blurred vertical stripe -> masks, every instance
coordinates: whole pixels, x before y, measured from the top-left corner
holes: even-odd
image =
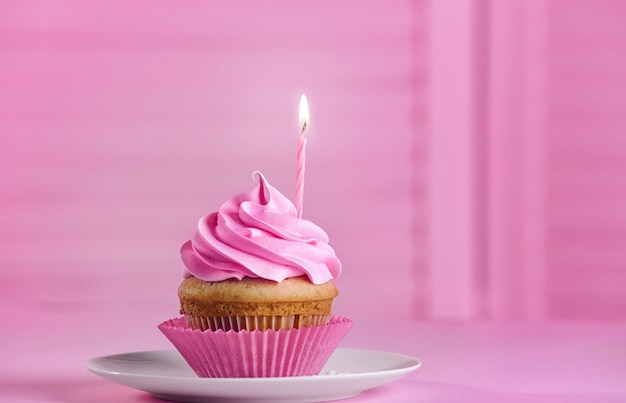
[[[613,318],[626,317],[626,3],[614,0],[586,1],[551,0],[547,6],[548,19],[550,23],[547,27],[546,109],[546,286],[552,295],[548,300],[547,315],[569,318],[576,317]]]

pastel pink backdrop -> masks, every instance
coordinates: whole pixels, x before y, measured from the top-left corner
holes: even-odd
[[[414,235],[415,220],[425,221],[424,186],[414,191],[415,178],[424,177],[427,104],[425,93],[427,16],[425,3],[400,2],[383,10],[375,3],[351,2],[304,5],[286,1],[225,3],[193,2],[182,6],[167,2],[146,3],[142,1],[84,3],[71,1],[59,3],[33,2],[5,2],[0,5],[0,64],[2,129],[1,166],[0,260],[3,308],[27,323],[30,314],[43,311],[64,312],[77,306],[90,307],[108,318],[114,312],[132,316],[134,308],[152,307],[148,317],[137,318],[137,326],[151,328],[161,320],[178,314],[176,290],[183,272],[178,249],[195,231],[197,220],[230,197],[253,186],[252,172],[259,169],[280,191],[293,198],[295,183],[299,96],[304,92],[309,98],[312,122],[309,130],[304,215],[326,229],[345,266],[337,310],[344,313],[388,311],[379,301],[388,300],[397,316],[408,317],[414,314],[416,280],[424,270],[424,235]],[[395,285],[381,284],[379,273],[394,273]]]
[[[176,314],[176,288],[182,269],[177,249],[192,234],[197,218],[215,208],[226,198],[252,186],[251,172],[261,170],[274,185],[292,198],[294,190],[298,98],[305,91],[311,108],[304,215],[326,229],[345,266],[336,309],[348,315],[388,313],[401,318],[626,318],[626,141],[626,4],[617,1],[399,2],[385,3],[361,1],[301,3],[278,0],[267,2],[189,3],[151,2],[3,2],[0,6],[0,171],[0,282],[3,313],[25,323],[33,312],[63,312],[75,306],[90,306],[102,316],[122,311],[131,316],[136,306],[152,306],[150,316],[137,318],[137,326],[146,326]]]

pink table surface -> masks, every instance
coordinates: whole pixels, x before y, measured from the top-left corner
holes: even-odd
[[[396,318],[385,323],[376,318],[354,316],[355,325],[341,347],[388,351],[416,356],[424,363],[420,369],[393,383],[368,391],[348,401],[356,403],[373,402],[626,402],[626,322],[608,323],[553,322],[545,323],[459,323],[427,322]],[[172,348],[155,326],[162,320],[163,307],[145,306],[145,315],[125,314],[121,307],[87,305],[13,307],[4,313],[6,319],[2,337],[2,359],[0,363],[0,400],[15,402],[158,402],[148,394],[102,379],[85,369],[85,362],[92,357],[125,352]],[[111,319],[112,311],[117,311],[115,320]]]

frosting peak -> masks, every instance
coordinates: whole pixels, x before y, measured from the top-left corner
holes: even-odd
[[[198,232],[181,247],[181,257],[187,269],[185,276],[193,276],[205,281],[220,281],[230,278],[242,279],[243,277],[262,278],[279,282],[287,278],[306,275],[314,284],[320,284],[338,277],[341,272],[341,264],[330,245],[327,234],[319,227],[310,221],[298,218],[296,209],[290,200],[269,184],[260,172],[255,172],[259,179],[257,184],[251,191],[238,195],[222,204],[217,211],[201,218],[198,223]]]

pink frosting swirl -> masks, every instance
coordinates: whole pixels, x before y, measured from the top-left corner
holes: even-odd
[[[193,276],[202,280],[214,282],[232,278],[241,279],[245,277],[262,278],[279,282],[287,278],[306,275],[314,284],[320,284],[338,277],[341,272],[341,263],[328,243],[329,237],[320,227],[309,221],[297,217],[296,209],[291,201],[270,185],[260,172],[254,172],[259,178],[258,183],[251,191],[238,195],[222,204],[218,210],[200,219],[198,223],[198,232],[181,247],[181,256],[186,269],[185,276]]]

